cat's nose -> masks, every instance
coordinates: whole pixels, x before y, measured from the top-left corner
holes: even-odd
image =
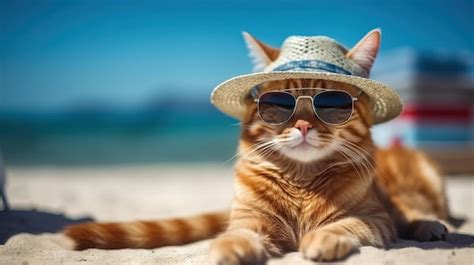
[[[294,126],[296,128],[300,130],[303,136],[305,136],[308,132],[309,129],[313,127],[312,126],[308,121],[302,120],[297,120],[297,121]]]

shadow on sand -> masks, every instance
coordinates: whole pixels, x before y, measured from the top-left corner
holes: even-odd
[[[449,249],[466,248],[470,248],[474,247],[474,235],[465,234],[459,233],[453,232],[455,233],[449,233],[445,241],[437,241],[421,242],[410,240],[401,240],[389,246],[389,249],[414,248],[418,248],[427,250],[430,249]]]
[[[412,248],[429,249],[449,249],[466,248],[470,248],[474,247],[474,235],[458,233],[459,232],[451,232],[447,234],[446,240],[438,240],[426,242],[420,242],[412,240],[400,240],[394,243],[389,246],[390,249]],[[459,228],[468,220],[464,217],[456,217],[450,216],[448,222],[453,228]]]
[[[51,213],[32,210],[12,210],[6,210],[0,211],[0,244],[4,244],[12,236],[21,233],[29,233],[34,234],[58,232],[66,226],[71,224],[75,224],[94,220],[90,218],[71,219],[61,214]]]

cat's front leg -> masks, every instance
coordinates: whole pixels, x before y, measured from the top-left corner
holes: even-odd
[[[269,257],[281,254],[278,248],[269,240],[269,236],[265,235],[262,231],[266,231],[260,226],[265,225],[259,220],[250,218],[246,220],[240,220],[237,222],[231,223],[227,231],[218,236],[211,244],[209,256],[211,265],[230,265],[253,264],[263,264]]]
[[[385,245],[385,240],[393,238],[395,233],[394,229],[388,218],[373,218],[347,217],[334,222],[314,229],[307,233],[303,238],[300,244],[299,250],[305,258],[317,261],[328,261],[341,260],[357,250],[361,245],[367,245],[381,247]]]

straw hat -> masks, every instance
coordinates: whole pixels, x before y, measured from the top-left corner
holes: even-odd
[[[350,51],[334,40],[323,36],[290,36],[284,42],[280,50],[267,46],[247,33],[243,33],[254,59],[257,64],[255,69],[262,70],[256,73],[242,75],[230,79],[218,85],[211,94],[211,102],[221,111],[241,121],[245,113],[246,106],[244,101],[252,89],[260,84],[270,81],[293,79],[321,79],[348,83],[358,87],[369,96],[373,103],[374,123],[381,123],[392,119],[399,115],[403,107],[401,99],[388,85],[367,78],[378,49],[380,40],[380,30],[376,29],[370,32]]]

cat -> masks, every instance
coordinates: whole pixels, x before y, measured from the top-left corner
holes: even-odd
[[[235,167],[235,197],[231,210],[183,218],[152,221],[140,221],[121,223],[87,223],[67,227],[63,232],[74,241],[76,250],[91,248],[113,249],[122,248],[153,248],[170,245],[179,245],[215,237],[210,247],[209,256],[211,264],[243,264],[264,263],[268,258],[282,255],[292,251],[300,251],[304,258],[319,261],[333,261],[345,258],[362,246],[386,247],[400,237],[422,241],[445,240],[448,231],[441,221],[447,219],[449,214],[443,181],[437,168],[422,152],[397,145],[384,149],[377,148],[372,141],[370,129],[373,123],[371,103],[369,97],[352,85],[335,81],[308,79],[293,79],[289,80],[268,82],[259,86],[259,93],[278,90],[284,90],[295,96],[313,96],[319,90],[302,88],[328,88],[344,91],[358,97],[352,115],[348,121],[339,125],[329,125],[322,122],[314,114],[310,100],[300,100],[291,119],[281,125],[269,125],[259,116],[254,96],[248,95],[246,114],[242,121],[237,161]],[[369,74],[380,45],[380,31],[376,30],[369,33],[352,50],[345,50],[346,56],[355,62]],[[269,46],[245,33],[245,37],[259,68],[270,63],[278,57],[278,49]]]

